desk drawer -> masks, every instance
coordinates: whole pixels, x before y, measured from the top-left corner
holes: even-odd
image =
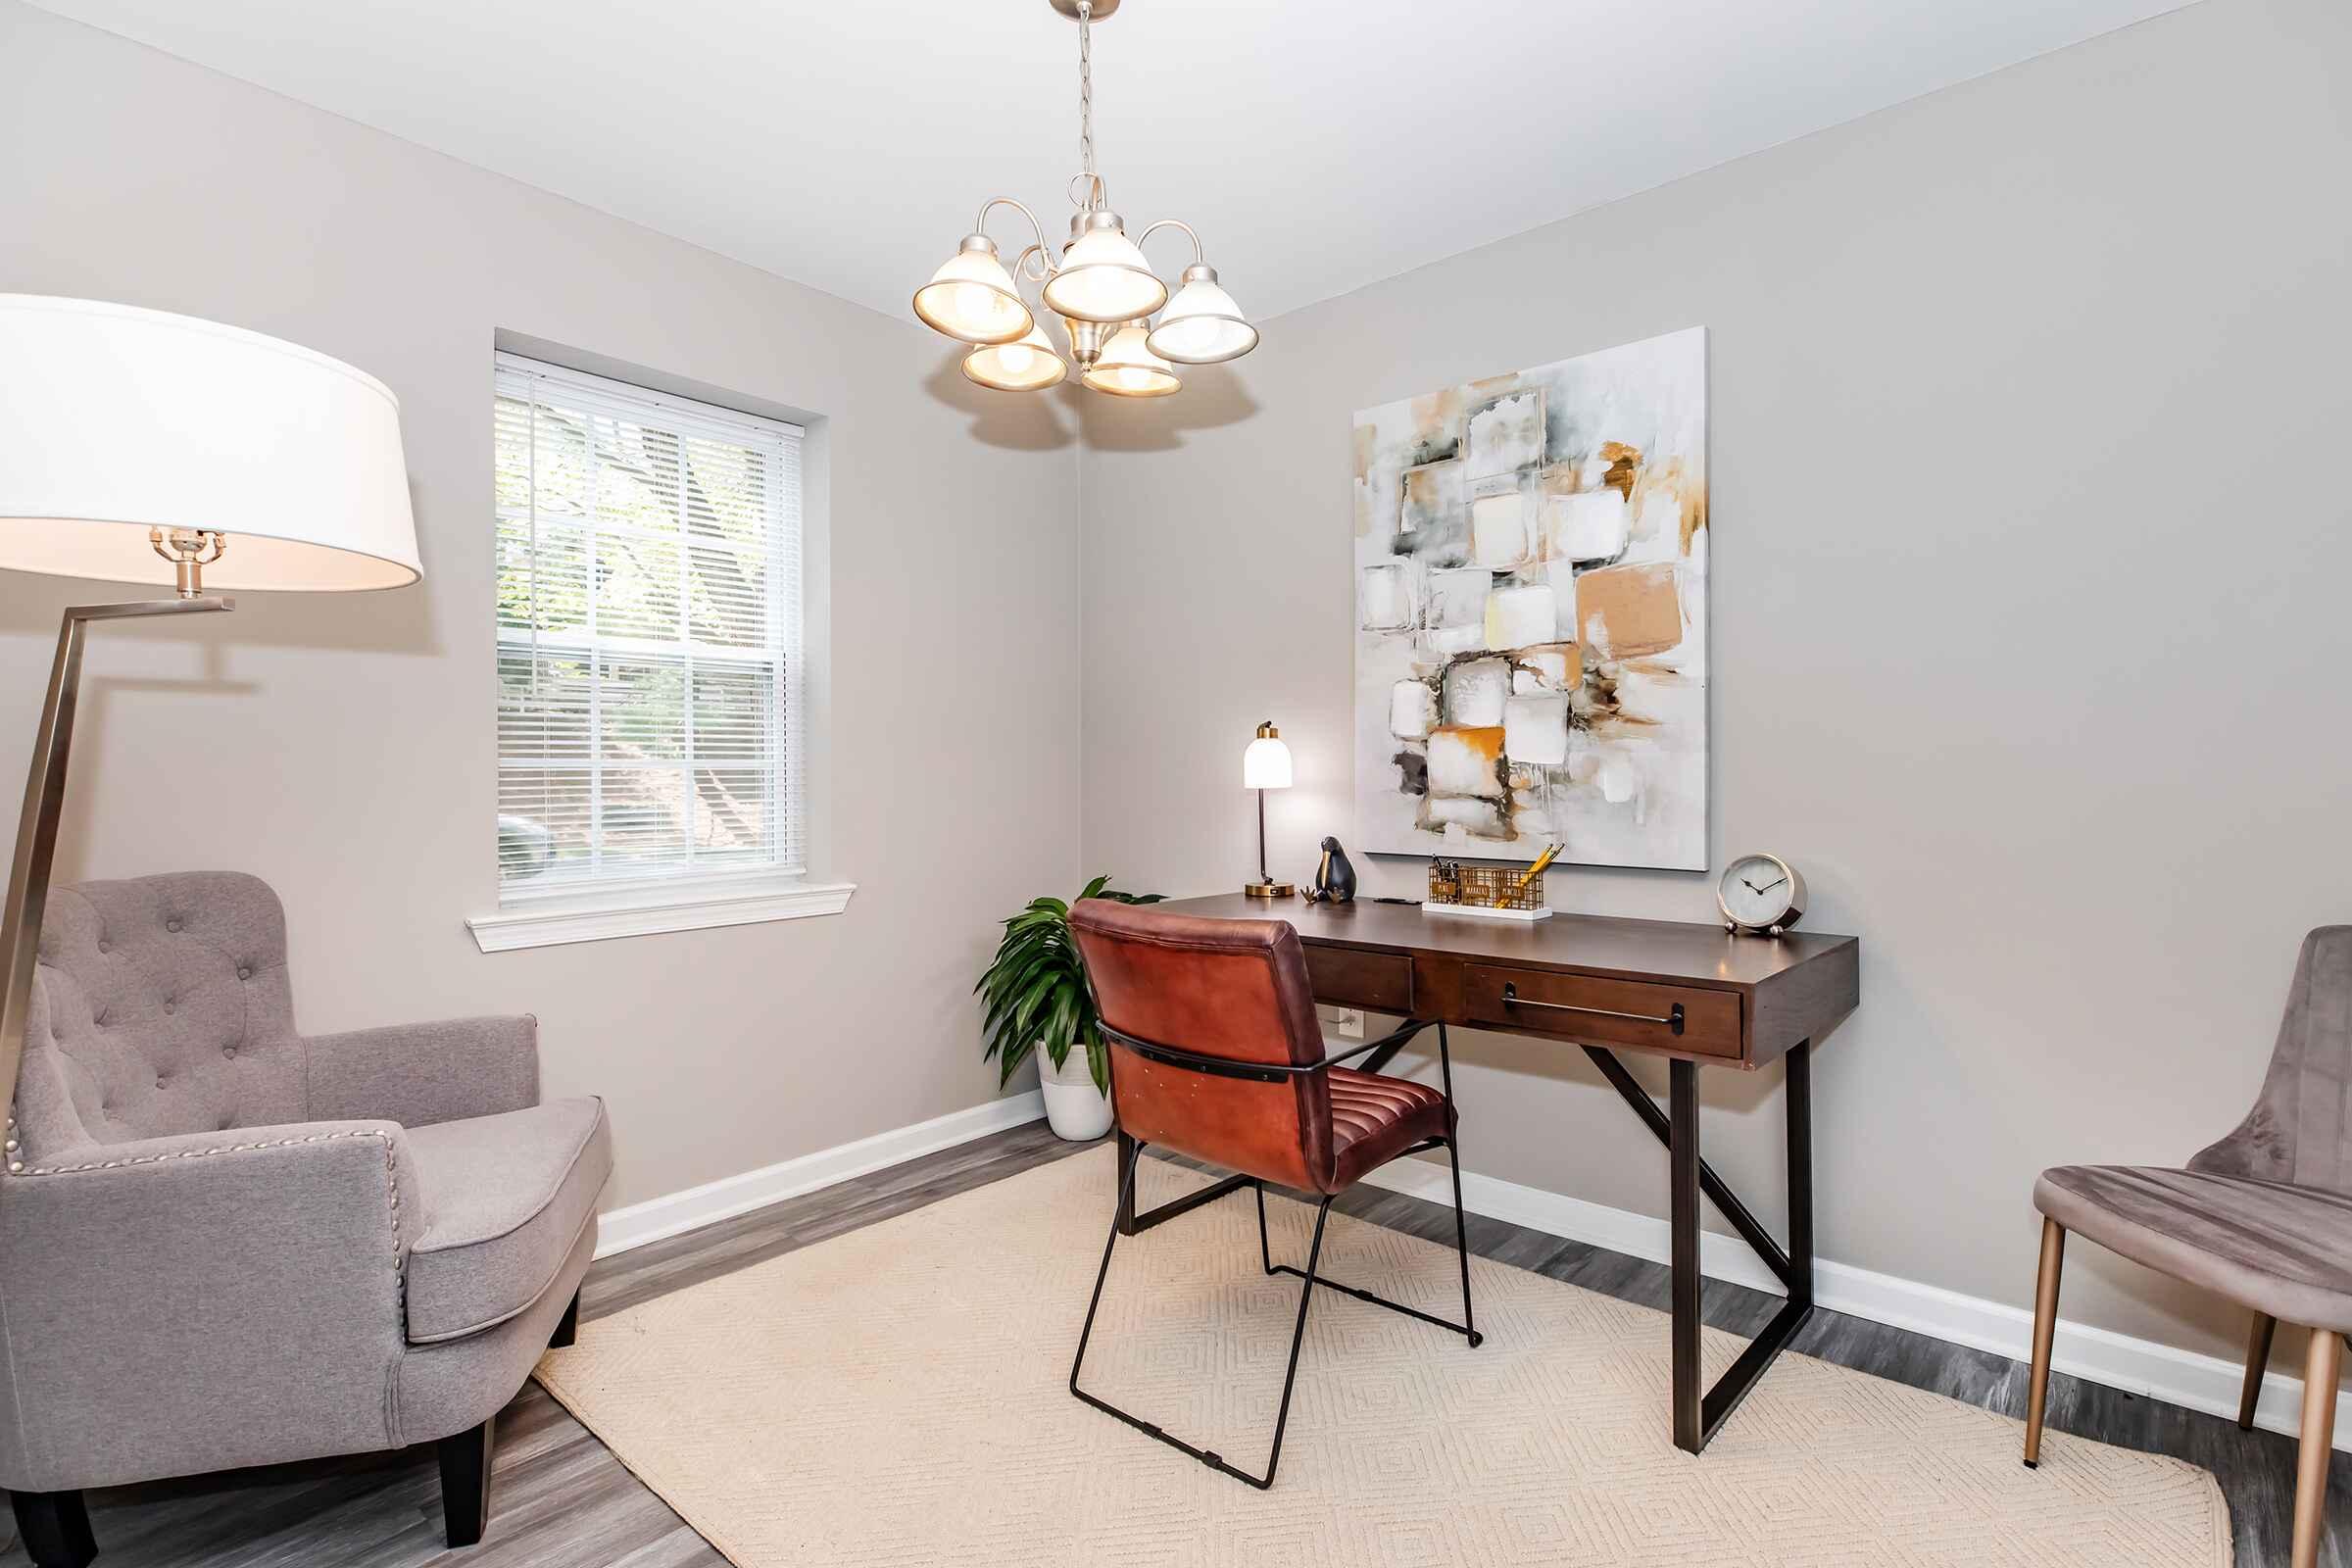
[[[1469,965],[1464,973],[1464,1011],[1470,1020],[1533,1034],[1552,1035],[1596,1045],[1644,1048],[1734,1058],[1741,1054],[1740,1000],[1738,993],[1486,965]],[[1680,1010],[1680,1032],[1670,1021]]]
[[[1313,996],[1318,1003],[1397,1014],[1410,1014],[1412,1004],[1412,968],[1409,956],[1308,944],[1304,949]]]

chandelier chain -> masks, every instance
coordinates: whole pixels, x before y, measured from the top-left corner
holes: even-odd
[[[1081,135],[1080,142],[1082,172],[1087,178],[1090,192],[1086,205],[1091,209],[1100,198],[1092,123],[1091,31],[1092,0],[1079,0],[1078,13]]]

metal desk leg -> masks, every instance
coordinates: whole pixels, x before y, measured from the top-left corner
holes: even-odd
[[[1678,1058],[1670,1064],[1669,1108],[1662,1112],[1612,1053],[1592,1046],[1585,1049],[1611,1083],[1668,1148],[1671,1179],[1673,1429],[1676,1446],[1695,1454],[1702,1448],[1810,1315],[1814,1298],[1813,1180],[1810,1130],[1809,1042],[1801,1042],[1786,1054],[1789,1242],[1785,1251],[1699,1153],[1695,1063]],[[1788,1300],[1711,1389],[1700,1392],[1699,1355],[1701,1287],[1699,1204],[1702,1197],[1711,1201],[1785,1285]]]
[[[1670,1123],[1669,1153],[1671,1194],[1672,1325],[1672,1432],[1677,1446],[1695,1454],[1704,1446],[1700,1373],[1701,1288],[1699,1201],[1700,1160],[1698,1142],[1696,1072],[1693,1062],[1675,1058],[1670,1067]]]

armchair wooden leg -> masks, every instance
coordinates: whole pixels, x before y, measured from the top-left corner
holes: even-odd
[[[548,1343],[550,1348],[569,1348],[575,1344],[580,1300],[579,1294],[576,1290],[554,1331]]]
[[[2042,1231],[2036,1297],[2024,1462],[2028,1468],[2037,1467],[2041,1442],[2061,1275],[2065,1231],[2054,1221],[2045,1217]]]
[[[78,1490],[49,1493],[11,1493],[11,1500],[18,1531],[34,1568],[85,1568],[97,1554],[82,1494]]]
[[[2316,1329],[2311,1331],[2305,1370],[2297,1484],[2294,1506],[2291,1559],[2292,1568],[2317,1568],[2324,1522],[2343,1341],[2336,1333]]]
[[[438,1449],[447,1543],[451,1548],[469,1546],[480,1542],[486,1525],[495,1425],[495,1416],[476,1427],[440,1440]]]
[[[2243,1430],[2252,1431],[2259,1396],[2271,1352],[2277,1324],[2276,1318],[2268,1314],[2256,1313],[2251,1329],[2237,1424]]]

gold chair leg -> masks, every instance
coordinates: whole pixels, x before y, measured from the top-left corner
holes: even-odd
[[[2336,1333],[2313,1329],[2306,1361],[2291,1557],[2292,1568],[2317,1568],[2326,1510],[2326,1502],[2343,1341]]]
[[[2241,1430],[2252,1431],[2259,1396],[2271,1352],[2277,1322],[2276,1317],[2258,1312],[2254,1318],[2249,1341],[2240,1408],[2237,1423]]]
[[[2053,1220],[2045,1217],[2042,1232],[2036,1297],[2024,1463],[2030,1468],[2037,1467],[2041,1439],[2059,1293],[2065,1231]]]

